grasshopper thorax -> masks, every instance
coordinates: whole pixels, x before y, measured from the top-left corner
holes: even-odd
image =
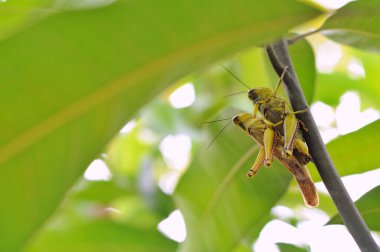
[[[271,89],[264,87],[260,87],[258,88],[250,89],[248,92],[248,98],[254,103],[258,103],[256,102],[261,101],[266,100],[272,96],[273,96],[273,92]]]

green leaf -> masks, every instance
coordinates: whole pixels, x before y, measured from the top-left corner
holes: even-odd
[[[310,248],[301,247],[293,245],[294,244],[280,243],[276,243],[276,244],[279,248],[281,252],[305,252],[310,251]]]
[[[108,220],[99,220],[83,223],[78,223],[69,226],[69,230],[61,228],[59,229],[53,229],[48,232],[43,233],[35,243],[26,250],[29,252],[70,251],[93,252],[114,251],[112,252],[123,251],[134,251],[138,252],[157,251],[167,252],[168,251],[176,251],[177,243],[166,238],[156,230],[146,230],[130,226],[118,224]]]
[[[243,244],[240,244],[237,248],[236,246],[236,250],[235,248],[232,252],[252,252],[252,244],[247,245]]]
[[[379,185],[365,194],[359,199],[355,203],[360,213],[371,230],[380,231],[380,200],[379,202],[380,196],[380,187]],[[337,224],[343,224],[339,214],[338,216],[336,213],[326,225]]]
[[[246,178],[246,173],[252,165],[256,157],[258,148],[252,140],[237,129],[233,128],[226,131],[218,138],[216,143],[207,150],[201,150],[190,167],[179,183],[175,192],[174,197],[185,219],[187,230],[187,238],[182,247],[182,251],[232,251],[238,248],[243,240],[256,238],[259,232],[267,220],[267,216],[274,205],[287,189],[291,176],[286,169],[277,163],[267,170],[263,166],[253,180]],[[300,194],[298,200],[303,201]]]
[[[276,84],[271,82],[273,80],[269,78],[267,71],[267,64],[268,58],[266,54],[265,48],[254,47],[240,54],[237,60],[240,64],[241,68],[241,75],[238,75],[241,80],[245,83],[251,88],[258,86],[265,86],[272,87]],[[244,87],[240,83],[236,82],[236,86]]]
[[[0,3],[0,40],[6,39],[8,37],[27,28],[41,20],[57,13],[61,11],[66,11],[72,9],[80,9],[101,7],[110,4],[116,0],[97,0],[93,1],[81,0],[14,0],[10,1],[2,0]]]
[[[0,39],[4,39],[9,36],[22,29],[46,15],[50,13],[46,8],[52,0],[31,0],[27,1],[23,0],[14,0],[12,1],[0,1]]]
[[[326,74],[327,73],[319,73],[317,77],[317,81],[315,95],[315,100],[319,100],[333,106],[337,106],[339,103],[341,95],[348,91],[355,91],[359,94],[361,101],[361,108],[374,107],[378,109],[380,106],[380,101],[378,98],[380,95],[380,88],[378,84],[379,77],[378,64],[380,60],[380,54],[376,54],[361,50],[346,48],[342,48],[345,53],[343,59],[342,58],[343,65],[338,71]],[[364,69],[365,76],[359,76],[351,75],[349,70],[347,74],[347,68],[352,60],[361,64]]]
[[[367,85],[363,85],[364,80],[360,79],[354,79],[350,78],[347,74],[340,73],[324,74],[319,73],[318,75],[315,93],[315,100],[321,101],[331,106],[337,106],[340,101],[340,97],[346,92],[350,90],[358,90],[361,98],[363,94],[370,93],[368,89],[369,89]]]
[[[334,40],[338,42],[373,52],[380,52],[380,24],[378,21],[378,17],[380,13],[380,2],[376,0],[368,0],[364,1],[354,1],[349,3],[341,8],[333,15],[328,19],[322,27],[322,33]]]
[[[109,181],[84,181],[80,184],[80,188],[74,196],[77,200],[81,200],[92,201],[106,204],[112,202],[114,199],[134,193],[134,189],[130,188],[130,186],[122,185],[117,184],[113,179]]]
[[[82,174],[89,163],[101,153],[104,147],[117,132],[138,110],[161,92],[166,86],[192,72],[231,54],[255,44],[261,44],[284,33],[290,28],[317,15],[317,11],[294,1],[282,1],[287,7],[275,0],[260,2],[254,1],[208,0],[193,0],[171,1],[159,0],[155,1],[119,1],[107,7],[58,13],[47,18],[23,31],[0,42],[0,105],[1,109],[0,140],[0,183],[2,187],[0,215],[0,250],[5,251],[19,250],[38,227],[42,225],[60,203],[66,193]]]
[[[112,172],[117,173],[123,174],[127,176],[129,180],[136,179],[139,170],[141,166],[142,156],[146,154],[149,149],[148,145],[144,143],[139,140],[138,136],[141,132],[141,125],[137,124],[128,134],[120,134],[114,138],[107,151],[106,154],[105,162]]]
[[[301,40],[294,44],[289,47],[289,51],[296,71],[304,94],[309,104],[313,101],[314,91],[315,87],[316,73],[315,58],[313,50],[311,46],[307,40]]]
[[[380,59],[380,54],[376,54],[365,51],[356,50],[352,50],[352,57],[357,60],[361,63],[364,69],[365,73],[365,78],[361,78],[357,84],[356,88],[352,87],[352,89],[358,89],[360,93],[361,103],[361,107],[367,107],[371,106],[377,108],[375,109],[380,109],[380,102],[378,98],[380,95],[380,86],[378,85],[380,76],[378,69],[378,63]]]
[[[358,173],[362,173],[379,167],[380,159],[378,152],[380,148],[380,120],[378,120],[356,131],[340,137],[327,144],[327,149],[340,176],[344,176]],[[320,178],[315,168],[309,170],[314,181],[319,181]]]
[[[60,251],[65,251],[69,250],[76,251],[104,251],[108,250],[113,251],[151,251],[153,246],[157,246],[157,250],[170,251],[174,251],[176,244],[157,232],[157,226],[160,221],[168,216],[168,214],[164,215],[156,211],[151,206],[140,194],[136,187],[125,192],[125,184],[119,183],[122,178],[119,174],[115,174],[110,181],[85,181],[83,178],[70,193],[66,198],[64,204],[32,238],[23,250],[28,251],[48,251],[52,249]],[[95,249],[97,243],[99,248]],[[56,245],[60,247],[55,249]],[[157,198],[154,200],[161,200]]]

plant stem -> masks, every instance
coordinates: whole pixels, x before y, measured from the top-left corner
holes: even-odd
[[[295,36],[287,39],[288,46],[289,45],[296,43],[297,41],[312,35],[321,31],[321,29],[317,29],[312,31],[311,31],[301,34]]]
[[[313,160],[323,181],[333,200],[340,214],[345,225],[361,250],[362,251],[380,251],[369,231],[369,230],[343,184],[335,168],[323,142],[310,110],[306,110],[308,112],[297,114],[297,116],[305,125],[308,130],[306,133],[303,129],[303,134]],[[292,65],[288,50],[288,44],[286,40],[282,39],[279,41],[266,46],[266,50],[272,65],[279,77],[283,71],[285,65],[289,67],[284,77],[284,88],[294,111],[304,110],[308,105],[299,83],[296,73]]]

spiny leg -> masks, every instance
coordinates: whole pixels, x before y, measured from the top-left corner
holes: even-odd
[[[306,108],[298,111],[292,112],[294,111],[290,112],[288,113],[297,114],[304,113],[308,111],[309,109],[310,108]]]
[[[259,151],[258,155],[253,165],[249,171],[248,170],[247,176],[250,178],[254,176],[256,174],[263,163],[265,158],[265,151],[263,147],[261,147]]]
[[[300,126],[305,130],[303,131],[308,132],[308,129],[304,123],[300,120],[298,120],[299,127]]]
[[[288,66],[285,66],[283,71],[280,77],[280,78],[277,83],[274,90],[273,95],[276,96],[276,94],[283,80],[285,73],[287,72]]]

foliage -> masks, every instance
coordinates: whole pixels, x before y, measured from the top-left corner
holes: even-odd
[[[230,117],[242,111],[252,111],[252,106],[244,96],[222,97],[245,89],[216,63],[223,63],[250,86],[273,86],[275,78],[261,45],[289,32],[301,23],[317,28],[315,19],[321,12],[301,1],[269,0],[265,1],[195,0],[168,1],[124,0],[73,1],[67,0],[13,0],[0,3],[0,114],[0,184],[2,192],[0,196],[0,251],[105,251],[248,251],[263,227],[272,218],[271,209],[279,203],[298,207],[303,204],[300,194],[292,198],[291,176],[278,163],[269,169],[262,169],[254,180],[245,179],[245,174],[254,160],[257,149],[253,142],[231,126],[206,150],[207,145],[223,126],[217,124],[201,127],[199,123],[217,118]],[[316,71],[315,49],[326,38],[319,35],[295,43],[291,48],[294,63],[309,103],[320,101],[335,107],[344,91],[354,90],[361,96],[364,106],[378,108],[379,82],[377,46],[378,24],[372,20],[380,9],[380,4],[375,1],[356,1],[332,14],[321,29],[320,34],[327,34],[328,38],[354,47],[341,46],[345,57],[329,74]],[[355,132],[337,138],[327,146],[342,176],[377,169],[380,158],[376,153],[380,124],[375,122]],[[182,135],[191,136],[191,153],[185,170],[175,170],[162,153],[162,140],[169,136]],[[180,245],[159,232],[157,225],[178,207],[182,213],[187,226],[187,240]],[[171,92],[189,81],[194,85],[196,97],[195,103],[188,108],[176,109],[167,101]],[[105,181],[90,181],[82,177],[86,169],[95,158],[111,170],[112,177]],[[350,57],[361,61],[367,78],[350,77],[346,72]],[[169,176],[180,179],[173,194],[168,190],[163,192],[161,182]],[[323,209],[332,214],[331,207],[322,202]],[[127,122],[131,122],[128,130],[119,132]],[[350,12],[358,16],[354,19],[346,18]],[[311,172],[317,181],[318,177],[312,167]]]
[[[380,186],[378,186],[368,192],[363,196],[355,202],[355,203],[362,215],[365,221],[368,225],[371,230],[374,230],[379,231],[380,229],[380,223],[378,218],[380,211],[380,205],[378,199],[379,199],[380,191]],[[342,224],[342,221],[339,215],[334,215],[331,219],[327,224]]]

